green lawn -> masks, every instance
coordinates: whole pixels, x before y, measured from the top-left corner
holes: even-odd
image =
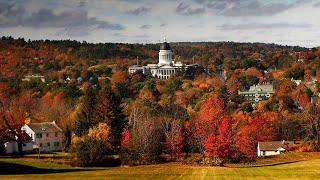
[[[231,167],[206,167],[183,165],[176,163],[163,164],[132,167],[98,168],[74,168],[64,165],[52,163],[39,159],[22,158],[16,159],[0,158],[0,179],[56,179],[58,180],[67,178],[68,179],[281,179],[320,179],[320,164],[319,153],[305,153],[303,154],[299,154],[285,155],[278,158],[271,158],[259,159],[256,163],[249,165],[239,165]],[[261,167],[248,167],[252,165]],[[275,163],[279,160],[279,164]]]

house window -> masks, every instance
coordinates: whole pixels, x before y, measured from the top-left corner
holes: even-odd
[[[47,146],[50,146],[50,142],[49,143],[48,141]]]
[[[42,147],[42,143],[41,142],[39,146]]]
[[[25,147],[27,145],[24,143],[22,143],[22,146]]]
[[[275,150],[275,153],[277,153],[277,150]]]
[[[48,134],[47,132],[46,137],[49,137],[49,133]]]
[[[266,151],[263,151],[263,155],[266,155]]]
[[[59,146],[61,144],[58,142],[54,142],[54,146]]]
[[[40,133],[41,134],[36,134],[37,138],[42,138],[42,134]]]
[[[56,131],[55,136],[56,137],[58,137],[58,133]]]

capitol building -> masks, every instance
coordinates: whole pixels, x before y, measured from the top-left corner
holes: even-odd
[[[171,75],[176,73],[179,70],[186,70],[188,67],[193,66],[197,66],[195,65],[189,65],[183,64],[180,62],[176,62],[172,60],[172,52],[169,43],[166,42],[166,38],[164,38],[164,42],[160,45],[159,57],[159,61],[158,64],[148,64],[145,66],[136,65],[132,66],[129,67],[129,72],[130,74],[134,73],[139,70],[143,72],[143,74],[147,74],[151,75],[160,79],[168,79]]]

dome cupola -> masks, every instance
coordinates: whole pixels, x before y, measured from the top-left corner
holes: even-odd
[[[169,43],[166,42],[166,37],[164,37],[164,41],[163,42],[160,46],[159,57],[159,61],[158,65],[168,65],[172,64],[172,54]]]
[[[170,50],[170,47],[169,43],[165,42],[163,42],[160,46],[160,50]]]

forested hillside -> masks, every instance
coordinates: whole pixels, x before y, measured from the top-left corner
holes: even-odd
[[[64,147],[75,154],[75,165],[85,166],[98,165],[110,154],[120,154],[122,162],[131,163],[142,163],[159,162],[165,157],[182,161],[210,164],[218,164],[225,161],[238,162],[256,154],[257,142],[267,140],[305,140],[314,143],[299,150],[317,150],[320,139],[320,114],[318,101],[320,89],[320,48],[307,49],[302,47],[282,46],[274,44],[222,42],[190,42],[170,43],[175,61],[198,64],[199,68],[179,73],[167,80],[162,80],[144,75],[140,72],[128,75],[128,66],[136,64],[138,59],[139,64],[158,63],[159,44],[96,44],[66,40],[56,41],[27,41],[10,37],[3,37],[0,41],[0,141],[9,139],[24,142],[20,129],[27,117],[33,122],[55,121],[63,128],[65,141]],[[276,91],[269,99],[255,103],[247,102],[243,96],[239,95],[238,91],[248,89],[251,85],[272,83]],[[21,81],[27,75],[44,75],[47,81]],[[92,152],[96,153],[89,163],[85,157],[90,157]],[[98,148],[96,150],[85,152],[86,147]],[[193,154],[201,154],[195,158]]]

